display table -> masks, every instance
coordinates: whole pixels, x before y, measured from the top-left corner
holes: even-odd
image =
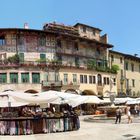
[[[29,117],[7,118],[0,118],[0,134],[3,135],[21,135],[45,133],[50,133],[61,132],[77,130],[80,128],[80,124],[78,116],[74,115],[70,115],[72,116],[60,117]]]

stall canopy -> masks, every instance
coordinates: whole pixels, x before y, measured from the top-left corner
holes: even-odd
[[[137,104],[140,104],[140,98],[137,98],[135,99]]]
[[[103,98],[103,100],[101,100],[100,104],[110,104],[111,103],[110,98]]]
[[[64,104],[66,103],[72,106],[73,107],[77,106],[83,103],[87,98],[85,98],[80,95],[79,95],[68,93],[63,92],[55,91],[50,90],[50,91],[43,92],[35,94],[26,93],[22,92],[14,91],[8,91],[1,93],[1,95],[5,95],[5,94],[9,96],[9,97],[14,99],[15,101],[15,102],[27,104],[38,104],[40,105],[49,103],[56,104]]]
[[[132,99],[127,101],[126,104],[140,104],[140,98],[132,98]]]
[[[25,102],[27,103],[23,102],[20,102],[16,101],[13,97],[6,94],[1,95],[0,93],[0,107],[16,107],[28,105],[30,103]]]
[[[51,94],[57,96],[57,97],[58,98],[50,103],[57,104],[65,104],[66,103],[72,106],[73,107],[75,107],[79,105],[84,103],[87,98],[80,95],[74,94],[64,92],[49,90],[51,91],[48,91],[40,93],[40,94],[44,96],[44,98]]]
[[[134,101],[134,99],[129,97],[124,97],[126,98],[115,98],[115,99],[114,103],[117,104],[128,103],[126,102]]]
[[[84,102],[85,103],[98,104],[102,102],[103,101],[96,96],[89,95],[88,97],[88,95],[84,96],[85,95],[81,96],[87,98]]]
[[[51,94],[47,94],[49,95],[45,97],[38,93],[39,94],[33,94],[21,92],[11,91],[7,91],[2,94],[6,94],[11,97],[14,98],[15,101],[24,103],[37,104],[46,103],[50,103],[58,98],[58,97]]]
[[[75,107],[79,105],[85,103],[89,103],[98,104],[102,101],[96,96],[87,96],[81,95],[83,96],[76,94],[68,93],[57,91],[49,90],[51,91],[47,91],[35,94],[26,93],[22,92],[12,91],[7,91],[1,94],[1,95],[3,94],[4,96],[4,94],[8,95],[9,99],[11,98],[15,101],[11,101],[11,103],[15,103],[16,106],[17,104],[16,103],[23,104],[37,104],[42,105],[43,103],[43,105],[48,103],[57,104],[68,104],[72,106],[73,107]],[[14,104],[12,105],[14,106]]]

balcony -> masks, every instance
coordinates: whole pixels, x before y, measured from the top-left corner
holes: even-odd
[[[62,90],[72,89],[77,90],[78,90],[80,86],[80,83],[78,82],[73,82],[75,83],[69,82],[71,83],[66,83],[64,84],[63,82],[62,86]]]
[[[89,55],[82,51],[73,50],[71,49],[72,50],[61,49],[57,49],[56,52],[58,54],[72,56],[76,56],[88,58],[92,58],[94,57],[90,55],[92,54]]]
[[[30,67],[41,68],[41,69],[45,68],[54,69],[58,69],[60,66],[61,65],[57,62],[49,62],[45,61],[47,62],[43,62],[29,61],[23,61],[25,62],[20,62],[20,66],[23,67]]]
[[[62,85],[62,81],[44,81],[46,80],[42,81],[42,86],[45,87],[61,87]]]
[[[102,59],[107,56],[103,53],[102,53],[99,55],[95,54],[95,52],[90,52],[87,50],[85,51],[81,50],[69,49],[61,48],[57,48],[56,51],[57,54],[65,55],[72,56],[76,56],[92,59]]]
[[[0,68],[15,68],[21,66],[18,64],[0,64]]]

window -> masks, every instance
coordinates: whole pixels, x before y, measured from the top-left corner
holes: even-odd
[[[102,66],[102,62],[99,60],[97,60],[96,63],[97,67],[101,67]]]
[[[60,47],[61,49],[61,40],[57,40],[57,47]]]
[[[83,75],[80,75],[80,83],[83,83]]]
[[[5,73],[0,73],[0,83],[6,83],[7,81],[7,74]]]
[[[96,78],[97,77],[93,76],[93,84],[97,83],[96,82]]]
[[[105,85],[109,85],[109,78],[108,77],[104,77],[104,83]]]
[[[87,75],[84,75],[84,83],[87,83]]]
[[[111,55],[111,62],[114,62],[114,57],[115,56]]]
[[[24,45],[24,37],[23,36],[19,36],[18,39],[18,45]]]
[[[68,83],[68,74],[64,74],[64,85],[67,85]]]
[[[47,72],[46,74],[46,79],[47,83],[49,81],[49,77]]]
[[[109,85],[109,78],[107,76],[107,85]]]
[[[115,86],[116,84],[116,78],[113,78],[113,82]]]
[[[19,53],[19,56],[20,62],[24,62],[24,53]]]
[[[122,57],[120,57],[120,63],[122,63]]]
[[[38,39],[39,46],[46,46],[46,38],[43,36],[39,37],[39,41]]]
[[[60,65],[61,63],[62,65],[62,57],[63,56],[59,55],[58,54],[57,59]]]
[[[78,67],[79,67],[79,57],[75,57],[75,66]]]
[[[107,82],[106,77],[104,77],[104,83],[106,86]]]
[[[91,75],[90,77],[89,75],[89,83],[92,84],[92,80],[93,80]]]
[[[133,73],[134,69],[134,65],[135,64],[131,63],[131,70]]]
[[[102,78],[101,74],[98,74],[98,85],[102,85]]]
[[[6,45],[6,41],[4,36],[1,36],[0,39],[0,46]]]
[[[79,42],[75,42],[74,45],[75,50],[78,51],[79,50],[78,43]]]
[[[18,73],[10,73],[10,83],[18,83]]]
[[[59,74],[57,72],[55,75],[55,80],[56,82],[59,81]]]
[[[132,79],[132,87],[135,87],[135,81],[136,80]]]
[[[41,62],[46,62],[46,54],[40,54],[40,58]]]
[[[95,37],[96,33],[94,29],[92,32]]]
[[[77,83],[77,74],[73,74],[73,83]]]
[[[126,89],[129,89],[129,79],[126,79]]]
[[[29,83],[29,73],[21,73],[21,82],[24,83]]]
[[[37,84],[35,83],[40,83],[40,73],[32,73],[32,83]]]
[[[128,62],[125,62],[125,70],[128,70]]]
[[[98,57],[101,53],[100,49],[98,47],[96,50],[96,54]]]
[[[83,32],[86,33],[86,28],[87,27],[83,26]]]
[[[121,68],[121,77],[123,77],[123,70]]]

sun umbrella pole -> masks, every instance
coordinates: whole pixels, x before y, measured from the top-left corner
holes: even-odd
[[[9,96],[8,97],[8,112],[12,111],[11,110],[11,102]]]

